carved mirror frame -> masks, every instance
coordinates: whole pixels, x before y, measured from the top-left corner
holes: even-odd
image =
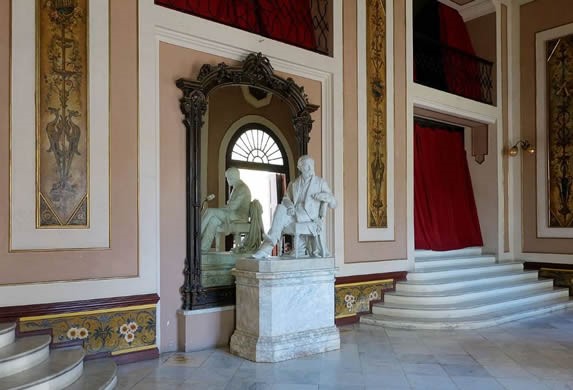
[[[204,288],[201,281],[201,239],[200,235],[201,213],[200,185],[201,181],[201,157],[200,142],[209,95],[213,90],[226,86],[239,86],[244,85],[256,87],[273,94],[285,102],[292,112],[292,122],[299,148],[299,155],[306,154],[313,121],[310,114],[318,109],[317,105],[310,104],[303,87],[298,85],[290,78],[285,79],[275,75],[269,59],[260,53],[251,53],[240,66],[230,66],[224,63],[216,65],[206,64],[201,67],[197,80],[178,79],[175,84],[183,93],[180,103],[180,108],[184,116],[183,122],[186,129],[186,226],[187,233],[186,256],[183,273],[185,282],[180,288],[183,310],[190,310],[222,305],[235,304],[235,285]]]

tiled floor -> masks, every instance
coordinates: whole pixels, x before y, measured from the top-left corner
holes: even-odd
[[[341,350],[273,364],[252,362],[230,355],[225,348],[192,353],[164,354],[159,360],[125,365],[119,368],[119,389],[279,389],[283,390],[340,389],[481,389],[485,390],[506,389],[524,390],[533,389],[573,389],[573,310],[507,324],[499,327],[468,331],[415,331],[388,329],[361,325],[341,327]]]

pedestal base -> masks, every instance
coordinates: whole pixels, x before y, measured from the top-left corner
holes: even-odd
[[[340,349],[340,339],[338,330],[334,325],[333,327],[314,330],[305,331],[287,335],[271,337],[258,337],[236,330],[231,338],[230,351],[234,354],[255,362],[277,362],[314,354]]]
[[[276,362],[312,354],[340,349],[340,339],[338,330],[334,325],[334,276],[335,270],[333,258],[271,258],[265,260],[239,259],[233,272],[236,279],[236,329],[231,339],[230,350],[234,354],[256,362]]]

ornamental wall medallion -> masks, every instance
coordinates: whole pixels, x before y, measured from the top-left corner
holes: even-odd
[[[546,42],[546,52],[547,64],[546,68],[547,86],[547,106],[548,114],[547,133],[548,151],[547,155],[548,167],[549,227],[573,227],[573,196],[572,192],[573,180],[573,93],[573,34],[554,39]]]
[[[367,99],[367,181],[368,195],[367,214],[368,228],[384,228],[388,226],[387,209],[387,182],[386,178],[387,170],[387,114],[386,110],[387,100],[386,67],[386,0],[367,0],[366,15],[367,24],[366,33],[366,65],[367,83],[366,87]]]
[[[36,219],[38,228],[55,227],[88,227],[89,190],[88,185],[89,148],[88,143],[88,47],[87,40],[88,28],[87,24],[88,0],[37,0],[36,6],[37,18],[37,70],[36,85],[37,97],[36,104],[37,116],[36,143],[37,155],[36,159],[37,199]]]

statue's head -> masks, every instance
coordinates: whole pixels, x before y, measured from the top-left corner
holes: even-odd
[[[230,186],[234,186],[240,179],[240,172],[238,168],[232,167],[228,168],[225,172],[225,176],[229,185]]]
[[[307,155],[302,155],[298,160],[297,167],[303,176],[307,176],[314,175],[314,161],[311,157]]]

